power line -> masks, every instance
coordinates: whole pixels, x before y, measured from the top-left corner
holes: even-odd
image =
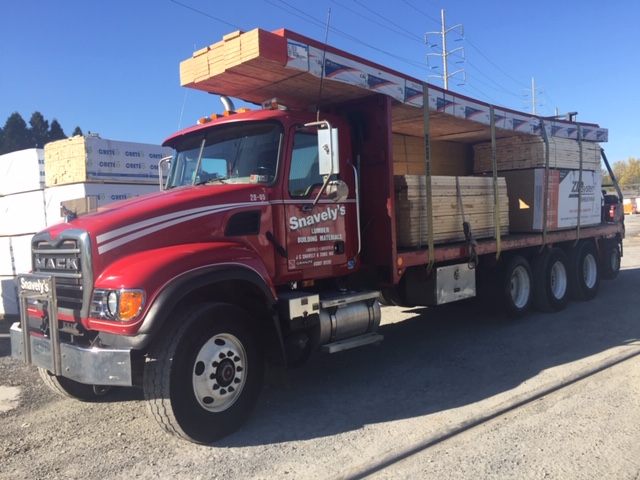
[[[334,27],[330,27],[330,31],[353,42],[361,45],[400,61],[417,67],[424,68],[423,65],[410,59],[405,58],[379,48],[365,42],[360,39],[338,29]],[[283,10],[288,13],[293,15],[317,26],[325,26],[319,20],[294,6],[282,0],[279,1],[296,12],[290,11],[276,4],[269,0],[263,0],[267,3]]]
[[[169,0],[172,2],[185,8],[193,11],[207,17],[236,29],[238,30],[242,30],[242,28],[216,17],[194,8],[190,6],[180,2],[176,0]]]

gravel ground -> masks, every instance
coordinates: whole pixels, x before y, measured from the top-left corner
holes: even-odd
[[[51,478],[211,478],[343,478],[369,476],[380,478],[630,478],[640,479],[640,357],[636,357],[543,396],[514,410],[507,409],[512,403],[589,372],[603,364],[640,351],[640,297],[636,293],[640,280],[640,218],[629,217],[622,271],[616,280],[602,282],[599,296],[591,302],[573,302],[561,313],[528,315],[521,322],[507,323],[476,312],[471,305],[458,304],[435,309],[383,308],[382,345],[315,357],[305,367],[289,372],[271,370],[254,414],[241,430],[211,447],[195,445],[163,434],[147,414],[141,390],[120,389],[102,403],[90,404],[57,397],[40,382],[37,372],[9,356],[9,339],[0,335],[0,384],[4,393],[19,391],[16,408],[0,413],[0,477],[4,479]],[[457,428],[493,414],[495,418],[458,434]],[[0,334],[5,334],[9,321],[0,321]],[[453,432],[457,434],[442,442],[440,438]]]

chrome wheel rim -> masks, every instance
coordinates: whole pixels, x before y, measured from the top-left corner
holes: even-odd
[[[247,359],[245,350],[242,344],[235,336],[228,334],[220,334],[213,337],[203,345],[198,354],[195,361],[192,376],[193,389],[197,400],[201,407],[211,412],[222,412],[232,406],[239,397],[246,383],[247,373]]]

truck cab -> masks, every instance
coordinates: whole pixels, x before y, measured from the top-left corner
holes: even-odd
[[[175,150],[164,191],[168,193],[191,187],[208,192],[209,202],[218,204],[217,210],[230,218],[224,223],[224,231],[211,232],[211,237],[234,238],[258,252],[263,260],[270,279],[276,285],[304,280],[345,275],[356,268],[358,248],[354,172],[346,157],[320,163],[318,126],[314,124],[314,115],[303,112],[291,112],[276,109],[242,113],[207,122],[172,136],[164,143]],[[349,135],[336,136],[335,151],[350,152]],[[333,122],[347,130],[341,119],[336,118]]]
[[[382,337],[376,333],[380,320],[379,292],[351,284],[348,279],[360,269],[358,182],[352,158],[348,123],[340,116],[328,116],[319,121],[314,113],[283,109],[274,104],[270,109],[235,113],[208,120],[170,136],[163,144],[174,149],[166,182],[158,193],[114,204],[39,233],[33,239],[34,273],[21,279],[23,308],[22,324],[12,327],[12,354],[38,366],[42,377],[56,392],[89,401],[117,386],[142,386],[153,408],[159,424],[194,442],[208,443],[238,428],[256,401],[265,362],[290,365],[300,364],[321,347],[333,351],[379,342]],[[193,424],[193,411],[200,412],[199,420]]]

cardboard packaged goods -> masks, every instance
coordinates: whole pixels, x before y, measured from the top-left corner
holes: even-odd
[[[44,190],[36,190],[27,192],[17,193],[0,197],[0,236],[7,236],[28,234],[32,234],[44,229],[47,225],[44,204]]]
[[[499,172],[503,171],[545,167],[546,159],[546,148],[542,137],[529,135],[530,136],[515,136],[496,139],[496,161]],[[580,143],[575,140],[557,137],[550,137],[549,142],[549,167],[557,169],[580,169]],[[582,141],[582,170],[601,171],[601,151],[599,143]],[[492,172],[492,150],[491,143],[480,143],[473,146],[474,154],[474,173],[483,173]]]
[[[44,151],[46,169],[45,176],[47,187],[65,184],[85,182],[113,182],[159,184],[158,163],[164,156],[170,156],[172,152],[171,148],[147,144],[108,140],[93,136],[77,136],[46,144]]]
[[[428,244],[426,202],[426,177],[415,175],[396,176],[394,177],[395,189],[396,228],[399,247],[407,248]],[[459,204],[458,190],[456,184],[456,176],[433,176],[432,181],[432,191],[433,235],[435,243],[464,240],[462,209]],[[464,210],[464,219],[470,223],[473,235],[476,239],[495,236],[495,215],[493,185],[493,179],[485,177],[458,177]],[[504,179],[498,178],[498,201],[500,230],[502,235],[509,232],[509,223],[507,189]]]
[[[45,175],[44,150],[33,148],[0,155],[0,196],[42,189],[45,185]]]
[[[130,184],[114,183],[92,183],[87,182],[80,183],[47,187],[45,191],[46,214],[48,226],[65,220],[60,211],[61,203],[91,197],[95,198],[97,208],[113,202],[139,196],[145,194],[159,191],[159,185]]]
[[[31,244],[32,234],[20,235],[0,237],[0,276],[9,276],[29,272],[31,268]]]
[[[549,170],[549,180],[547,218],[547,227],[549,231],[575,227],[578,223],[578,199],[581,194],[580,226],[600,224],[601,219],[601,172],[582,171],[582,185],[580,185],[580,172],[576,170]],[[504,172],[499,175],[505,177],[509,194],[509,223],[511,232],[538,232],[543,230],[545,175],[545,168]]]

